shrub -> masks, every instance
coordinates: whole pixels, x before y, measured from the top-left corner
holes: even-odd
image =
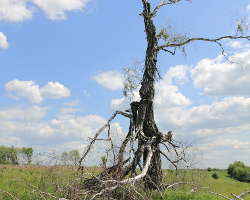
[[[233,177],[237,180],[243,182],[243,181],[247,181],[246,178],[247,180],[248,173],[246,168],[238,167],[236,167],[233,172]]]
[[[227,170],[227,173],[232,177],[233,176],[233,172],[234,168],[233,164],[230,164]]]
[[[208,172],[212,171],[211,167],[208,167],[207,171],[210,171]]]
[[[227,172],[230,176],[239,181],[244,182],[250,182],[250,167],[245,166],[243,162],[238,161],[231,164],[230,164],[227,170]]]
[[[219,176],[215,171],[212,175],[212,176],[214,179],[218,179],[219,177]]]

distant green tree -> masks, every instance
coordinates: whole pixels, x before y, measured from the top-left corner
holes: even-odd
[[[22,157],[26,158],[27,159],[27,163],[30,164],[32,160],[31,159],[33,154],[33,150],[32,147],[26,148],[27,147],[18,148],[13,146],[11,147],[6,147],[3,145],[4,146],[0,146],[0,164],[7,164],[18,165],[19,163],[19,158]]]
[[[69,156],[68,152],[66,151],[65,150],[62,154],[62,156],[67,157]]]
[[[80,158],[80,155],[78,150],[71,150],[70,152],[69,150],[69,155],[70,159],[76,163],[76,161],[77,163]]]
[[[27,159],[27,164],[31,164],[32,161],[33,149],[32,147],[26,148],[27,147],[22,147],[21,152],[22,157],[23,157]]]
[[[9,162],[10,160],[11,164],[15,165],[18,165],[18,161],[17,156],[18,153],[16,147],[15,149],[13,145],[12,147],[8,148],[9,150]]]
[[[28,164],[31,164],[32,161],[33,149],[34,148],[30,147],[26,149],[26,153]]]
[[[207,171],[210,171],[208,172],[212,171],[211,167],[208,167]]]
[[[64,163],[65,164],[66,164],[69,158],[69,153],[66,151],[64,151],[61,155],[62,159]]]
[[[10,164],[12,163],[8,160],[9,158],[9,153],[8,148],[3,145],[0,147],[0,164]]]

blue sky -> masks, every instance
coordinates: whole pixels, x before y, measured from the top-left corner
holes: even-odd
[[[142,12],[142,4],[140,0],[115,1],[79,0],[0,0],[0,145],[23,147],[32,146],[36,152],[49,152],[55,149],[57,153],[70,150],[77,149],[82,152],[88,143],[88,137],[92,137],[95,133],[117,109],[122,110],[129,108],[129,99],[125,99],[122,93],[123,85],[123,68],[133,66],[133,58],[143,61],[145,57],[146,45],[143,18],[138,15]],[[180,51],[173,56],[164,52],[159,52],[158,67],[163,79],[156,83],[155,108],[155,117],[159,129],[164,132],[173,131],[175,137],[189,142],[198,140],[195,144],[203,153],[202,163],[206,166],[222,168],[226,168],[230,163],[240,160],[250,167],[250,43],[244,40],[233,41],[225,40],[221,42],[230,58],[239,61],[241,65],[228,63],[221,55],[221,50],[219,46],[211,43],[197,42],[186,46],[187,57],[186,61]],[[236,30],[235,23],[236,16],[244,16],[249,23],[250,11],[250,1],[216,0],[193,0],[192,3],[185,1],[161,8],[154,20],[158,30],[161,26],[168,25],[169,21],[176,27],[176,31],[185,32],[191,37],[200,37],[215,38],[225,35],[234,35]],[[110,129],[122,135],[126,134],[129,125],[128,120],[118,117]],[[151,7],[155,7],[160,1],[153,1]],[[135,99],[139,93],[135,91]]]

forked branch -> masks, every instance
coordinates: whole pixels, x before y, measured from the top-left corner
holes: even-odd
[[[161,7],[165,5],[171,4],[175,4],[181,1],[182,0],[168,0],[168,3],[165,2],[165,0],[162,0],[160,4],[157,6],[156,7],[152,13],[152,17],[153,19],[156,15],[156,14]],[[187,0],[185,1],[190,1],[191,3],[191,0]]]
[[[117,114],[120,114],[126,117],[131,118],[132,116],[133,115],[120,111],[116,111],[110,118],[106,124],[100,129],[92,139],[90,143],[85,150],[85,153],[84,151],[83,155],[79,161],[79,165],[81,166],[81,164],[84,159],[87,155],[91,149],[93,147],[94,143],[99,135],[106,127],[110,126],[111,121],[115,118]]]

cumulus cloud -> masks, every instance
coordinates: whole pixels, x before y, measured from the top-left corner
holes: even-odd
[[[163,83],[163,80],[166,85],[170,85],[174,82],[173,81],[178,84],[182,84],[181,85],[188,81],[188,76],[187,78],[186,73],[189,69],[188,66],[184,65],[178,65],[174,67],[170,67],[170,68],[164,77],[162,81]]]
[[[17,106],[19,107],[12,107],[7,109],[1,110],[0,111],[0,119],[3,120],[9,120],[18,119],[21,121],[36,121],[41,118],[47,115],[47,110],[51,107],[41,107],[37,106],[27,107]]]
[[[9,45],[8,41],[7,43],[7,38],[1,31],[0,34],[0,48],[5,49],[7,49]]]
[[[7,110],[1,110],[0,115],[0,143],[4,144],[10,144],[7,143],[1,143],[8,140],[13,141],[19,141],[18,144],[25,144],[26,146],[39,147],[45,147],[40,151],[45,151],[50,147],[62,149],[64,147],[73,147],[77,148],[84,147],[88,143],[87,141],[88,137],[92,137],[107,121],[103,117],[96,115],[91,115],[74,117],[66,119],[53,119],[50,121],[45,121],[41,122],[40,118],[46,115],[47,106],[42,108],[36,106],[28,108],[22,108],[17,107],[15,112],[15,108],[11,108]],[[115,130],[117,134],[121,134],[122,132],[118,123],[111,125],[111,130]],[[72,146],[68,144],[75,144],[73,143],[80,140],[79,146]],[[107,133],[103,133],[107,138]],[[20,120],[15,120],[16,118],[20,118]],[[17,143],[10,143],[12,145]],[[21,115],[25,115],[22,118]]]
[[[210,59],[204,59],[199,62],[195,68],[191,69],[191,76],[193,79],[193,83],[196,88],[203,88],[205,95],[213,96],[234,95],[250,95],[250,74],[249,70],[241,67],[236,64],[231,64],[223,60],[223,56],[218,56],[217,58],[212,60]],[[250,68],[250,50],[242,53],[238,53],[233,56],[237,59],[241,61],[246,68]]]
[[[17,100],[20,98],[28,99],[30,103],[33,103],[38,104],[42,102],[44,97],[45,98],[56,98],[69,97],[70,95],[70,91],[61,84],[57,82],[53,83],[54,82],[48,82],[44,88],[39,89],[39,85],[35,85],[35,81],[20,81],[16,79],[5,84],[6,95],[12,98]]]
[[[210,105],[202,105],[197,107],[193,107],[189,109],[175,108],[170,109],[166,110],[156,110],[156,117],[157,121],[161,124],[161,127],[165,129],[165,125],[167,122],[173,127],[181,127],[182,132],[188,132],[203,129],[211,129],[231,127],[235,127],[244,124],[248,123],[250,116],[250,98],[238,97],[227,97],[221,102],[214,102]]]
[[[249,161],[248,157],[250,152],[250,142],[248,141],[243,141],[236,139],[226,139],[218,140],[214,139],[213,141],[209,142],[198,147],[198,148],[202,150],[204,156],[203,157],[203,161],[207,168],[208,167],[227,168],[229,164],[234,162],[238,160],[240,160],[244,162],[244,164],[249,165]]]
[[[49,82],[45,85],[46,86],[40,89],[40,93],[43,98],[50,98],[50,99],[54,98],[58,99],[64,97],[68,97],[70,96],[70,92],[69,89],[64,87],[65,86],[57,82],[53,83],[54,82]]]
[[[229,147],[235,149],[244,149],[249,150],[250,148],[250,143],[249,141],[245,142],[240,141],[238,140],[234,140],[226,139],[223,141],[217,142],[211,145],[213,147],[211,148],[221,147],[219,148],[224,147],[224,148]]]
[[[95,81],[104,87],[109,89],[111,90],[115,90],[122,89],[123,87],[124,79],[123,75],[116,71],[106,71],[108,72],[104,72],[92,77]]]
[[[244,44],[243,41],[229,41],[231,42],[227,43],[227,45],[232,47],[236,49],[248,48],[250,45],[248,44]]]
[[[62,20],[67,18],[66,12],[69,11],[81,11],[85,8],[86,8],[87,3],[91,0],[70,0],[72,1],[66,0],[33,0],[34,5],[35,4],[44,11],[47,17],[52,20]]]
[[[0,3],[0,20],[3,20],[13,22],[20,22],[24,20],[31,19],[32,19],[33,14],[35,9],[34,8],[33,6],[27,6],[27,2],[30,0],[1,0]]]
[[[44,100],[43,99],[39,91],[39,86],[37,85],[33,85],[36,83],[33,81],[20,81],[16,79],[5,84],[6,95],[14,99],[18,100],[19,98],[23,98],[28,99],[30,103],[40,103]],[[15,94],[11,93],[14,92]]]
[[[90,0],[35,0],[1,0],[0,3],[0,20],[3,20],[13,22],[21,22],[28,19],[32,19],[34,12],[39,8],[44,11],[47,17],[48,18],[52,20],[63,20],[67,18],[67,16],[66,12],[73,11],[82,11],[86,8],[87,4]]]
[[[174,82],[180,84],[184,84],[188,79],[186,75],[187,70],[188,72],[188,67],[183,65],[179,65],[175,67],[171,67],[169,70],[163,78],[163,79],[155,84],[155,102],[154,100],[155,105],[155,109],[164,109],[176,107],[185,107],[189,105],[191,105],[191,103],[190,99],[186,97],[179,92],[178,91],[178,86],[176,86],[172,85],[174,79]]]

